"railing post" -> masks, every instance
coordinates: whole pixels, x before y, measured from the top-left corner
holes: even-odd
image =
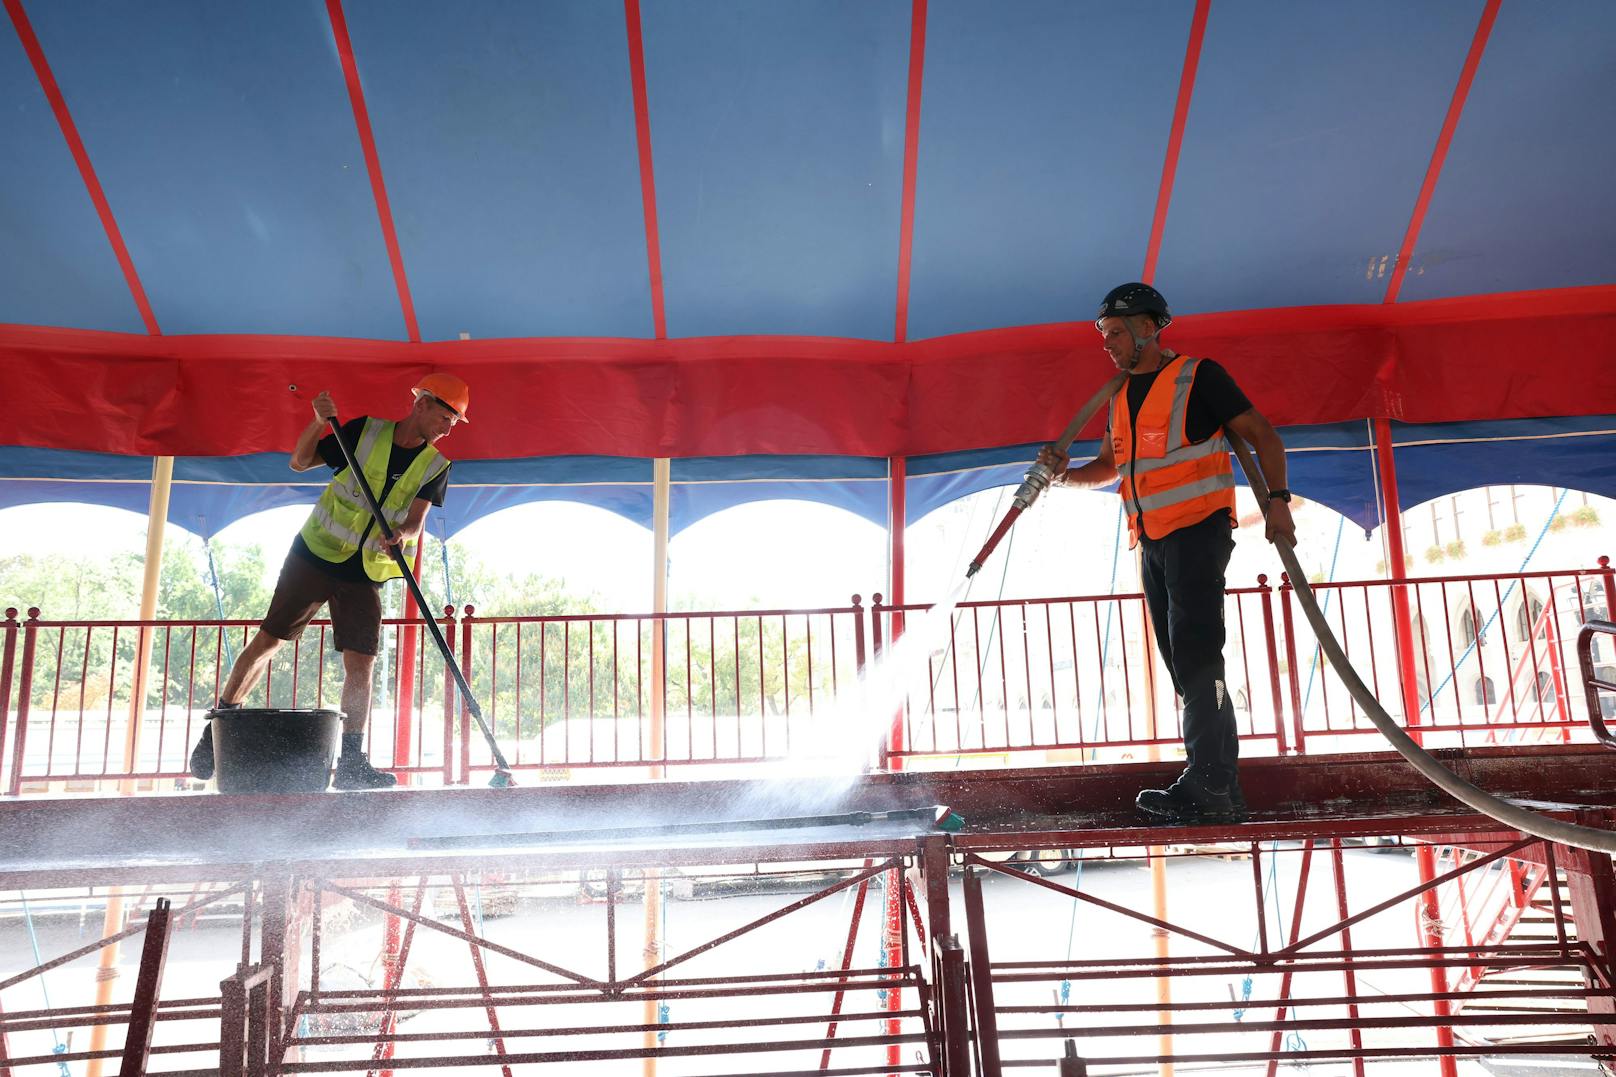
[[[1602,576],[1604,584],[1604,596],[1608,620],[1616,613],[1616,570],[1612,569],[1610,556],[1602,555],[1597,558],[1597,564]]]
[[[460,784],[467,786],[470,782],[470,766],[471,724],[469,700],[463,698],[458,709],[459,724]],[[463,609],[463,617],[461,623],[461,670],[470,686],[472,679],[471,655],[472,651],[472,622],[475,607],[467,604]]]
[[[854,646],[856,669],[861,675],[865,667],[867,659],[866,650],[866,626],[865,622],[866,612],[862,605],[862,595],[854,594],[851,598],[851,603],[853,614]]]
[[[0,623],[0,665],[0,763],[3,763],[5,746],[11,708],[11,693],[15,662],[16,639],[19,625],[16,619],[18,611],[15,607],[8,607],[5,611],[5,621]]]
[[[170,934],[170,900],[159,897],[148,917],[141,959],[119,1071],[120,1077],[141,1077],[147,1070]]]
[[[878,660],[884,648],[884,631],[881,617],[884,610],[883,595],[877,591],[872,597],[872,604],[870,609],[872,636],[872,660]]]
[[[23,627],[23,643],[20,672],[18,676],[18,695],[16,724],[14,738],[12,769],[7,793],[13,796],[19,795],[21,790],[25,748],[32,686],[38,621],[40,612],[39,607],[29,607],[28,620]]]
[[[1298,671],[1299,661],[1295,637],[1292,598],[1293,589],[1287,573],[1282,573],[1280,587],[1282,622],[1284,635],[1287,675],[1294,722],[1295,750],[1297,754],[1306,754],[1305,741],[1305,718]]]
[[[934,994],[936,1017],[934,1025],[936,1037],[941,1039],[942,1077],[970,1077],[970,1037],[968,1025],[967,979],[964,954],[957,935],[934,935],[934,966],[937,985]]]
[[[883,604],[883,595],[878,592],[873,595],[870,610],[872,647],[870,659],[872,665],[879,662],[884,646],[884,634],[882,622]],[[890,771],[892,754],[891,729],[890,724],[884,729],[878,750],[878,772]]]
[[[1269,586],[1267,574],[1258,574],[1257,581],[1260,598],[1264,635],[1275,724],[1276,750],[1281,756],[1288,751],[1286,731],[1286,716],[1279,673],[1277,640],[1272,607],[1272,590]]]
[[[443,737],[442,778],[445,786],[454,784],[455,704],[457,690],[447,656],[443,668]],[[453,644],[456,621],[453,606],[444,606],[442,624],[443,638]]]
[[[968,974],[974,1014],[974,1024],[979,1072],[985,1077],[999,1077],[1001,1071],[991,959],[988,948],[987,930],[980,869],[970,865],[965,872],[963,888],[969,949]]]
[[[220,982],[220,1044],[219,1071],[222,1077],[243,1077],[245,1060],[247,1019],[246,1006],[246,990],[243,983],[246,966],[241,965],[233,975]]]

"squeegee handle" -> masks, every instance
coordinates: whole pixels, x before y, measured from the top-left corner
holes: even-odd
[[[422,615],[423,621],[442,654],[464,701],[488,743],[496,766],[500,772],[508,772],[509,766],[484,718],[449,644],[431,613],[431,609],[395,538],[395,532],[388,523],[378,502],[343,435],[337,417],[333,414],[328,423],[349,471],[355,478],[355,482],[381,533],[388,541],[388,549]]]

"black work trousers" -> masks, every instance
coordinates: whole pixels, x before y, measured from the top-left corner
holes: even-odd
[[[1159,539],[1141,538],[1143,587],[1158,647],[1182,702],[1184,742],[1191,771],[1216,786],[1235,780],[1238,757],[1237,730],[1232,702],[1225,684],[1223,650],[1225,642],[1224,604],[1225,573],[1235,544],[1228,515],[1221,510],[1199,523],[1178,529]]]

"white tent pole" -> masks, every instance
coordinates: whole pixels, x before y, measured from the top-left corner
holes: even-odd
[[[651,654],[653,683],[650,700],[650,756],[662,758],[665,712],[665,620],[660,616],[667,612],[668,553],[670,522],[671,464],[670,458],[656,458],[653,463],[653,578],[652,609],[654,613]],[[661,960],[661,872],[648,867],[644,873],[644,958],[647,969]],[[658,1006],[653,998],[644,1003],[643,1024],[653,1027],[658,1021]],[[657,1059],[649,1053],[641,1066],[644,1077],[656,1077]],[[657,1043],[655,1030],[644,1032],[645,1048],[654,1049]],[[666,768],[653,765],[650,777],[663,778]]]
[[[172,456],[154,457],[139,620],[148,621],[155,619],[159,591],[164,533],[168,511],[174,461]],[[139,632],[125,742],[124,773],[133,773],[138,759],[141,726],[144,720],[149,661],[152,648],[152,629],[143,625]],[[103,1007],[111,1002],[122,945],[114,942],[102,949],[96,975],[96,1004]],[[104,915],[103,935],[110,936],[122,930],[124,913],[121,889],[113,886],[108,895]],[[100,1023],[92,1030],[90,1048],[92,1052],[105,1050],[110,1025]],[[105,1059],[96,1058],[88,1062],[87,1077],[101,1077]],[[135,791],[136,782],[131,778],[119,781],[119,792],[129,794]],[[166,676],[160,679],[160,691],[166,691]]]

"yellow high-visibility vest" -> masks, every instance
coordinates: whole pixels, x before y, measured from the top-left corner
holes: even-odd
[[[383,550],[379,528],[370,527],[373,518],[357,484],[359,477],[349,467],[328,484],[299,534],[315,556],[335,564],[348,560],[359,549],[363,535],[364,552],[361,561],[368,578],[380,583],[401,575],[392,557]],[[380,507],[390,527],[396,531],[408,516],[410,507],[420,489],[447,469],[449,462],[430,442],[419,452],[404,473],[394,483]],[[373,494],[384,487],[393,444],[394,422],[367,417],[353,456]],[[406,559],[413,557],[415,542],[408,542],[402,550]]]

